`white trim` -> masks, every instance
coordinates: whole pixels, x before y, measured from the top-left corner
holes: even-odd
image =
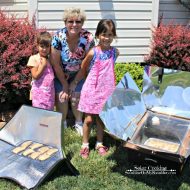
[[[33,17],[34,15],[35,17],[35,21],[37,28],[38,26],[38,0],[28,0],[28,10],[29,20],[32,21]]]
[[[159,1],[161,0],[152,0],[152,25],[156,27],[157,25],[158,27],[158,23],[159,9]]]

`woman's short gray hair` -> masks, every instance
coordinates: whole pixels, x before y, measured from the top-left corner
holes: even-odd
[[[82,9],[78,8],[72,7],[70,8],[68,8],[64,10],[63,18],[64,22],[66,22],[68,18],[77,17],[79,17],[81,20],[83,24],[86,19],[86,14],[85,13]]]

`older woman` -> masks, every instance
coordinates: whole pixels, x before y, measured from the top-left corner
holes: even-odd
[[[94,46],[94,39],[91,33],[84,29],[82,27],[86,18],[84,11],[78,8],[69,8],[64,11],[64,15],[63,19],[65,24],[65,27],[57,31],[54,35],[52,40],[52,44],[51,61],[53,65],[57,78],[55,80],[56,102],[56,109],[63,114],[63,123],[64,127],[67,127],[66,119],[68,111],[68,101],[71,97],[71,105],[73,113],[75,117],[75,127],[79,134],[82,135],[82,113],[77,110],[78,101],[82,87],[84,81],[77,81],[78,84],[76,88],[74,93],[69,94],[69,87],[70,83],[74,80],[75,76],[80,69],[82,61],[86,55],[90,48]]]

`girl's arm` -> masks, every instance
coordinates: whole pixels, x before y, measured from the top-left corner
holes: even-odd
[[[91,49],[87,54],[83,61],[82,60],[81,68],[78,72],[73,81],[70,85],[70,91],[74,91],[74,90],[76,87],[79,81],[81,80],[86,76],[87,72],[88,69],[91,61],[94,55],[94,51]]]
[[[87,71],[89,67],[91,61],[94,55],[94,51],[91,49],[88,53],[87,55],[82,62],[81,67],[81,68],[77,74],[74,80],[75,82],[78,81],[82,80],[86,75],[87,73]]]
[[[37,79],[36,80],[40,78],[47,64],[47,59],[43,57],[41,57],[40,60],[40,62],[38,66],[35,66],[31,67],[31,72],[33,79]]]
[[[118,57],[120,53],[118,49],[116,47],[116,60],[117,58]]]

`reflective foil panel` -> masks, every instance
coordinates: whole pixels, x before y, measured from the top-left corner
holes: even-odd
[[[156,67],[151,67],[151,73],[149,78],[145,72],[144,74],[143,87],[143,91],[142,93],[145,104],[147,108],[147,109],[151,109],[174,115],[184,116],[185,117],[190,118],[190,72],[169,69]]]
[[[103,110],[100,114],[100,117],[105,125],[107,130],[113,135],[121,139],[126,140],[131,137],[136,129],[138,123],[144,114],[146,110],[146,108],[142,99],[140,90],[138,88],[136,84],[131,77],[130,74],[127,73],[122,79],[116,87],[115,91],[113,92],[112,96],[109,97],[105,105]]]
[[[28,106],[23,105],[14,116],[0,131],[0,178],[8,178],[13,180],[18,183],[22,186],[28,188],[26,189],[36,188],[54,168],[66,158],[64,152],[62,152],[61,133],[61,126],[62,114],[57,112],[49,111]]]

